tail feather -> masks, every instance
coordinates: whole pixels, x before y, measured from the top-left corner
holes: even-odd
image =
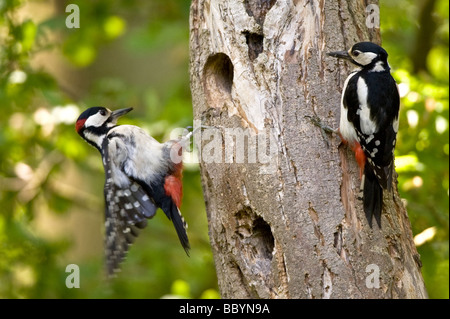
[[[167,206],[163,207],[163,210],[168,218],[171,220],[174,226],[181,244],[183,247],[187,255],[190,256],[189,252],[190,250],[190,245],[189,240],[187,234],[187,224],[182,216],[180,211],[176,205],[171,201],[170,201]]]
[[[383,190],[378,181],[374,173],[370,167],[366,164],[364,172],[365,178],[364,177],[363,196],[363,201],[364,211],[370,227],[372,228],[372,220],[374,216],[378,225],[381,229],[381,215],[383,203]]]
[[[385,176],[387,176],[387,185],[386,189],[390,192],[392,188],[392,184],[394,169],[394,160],[392,160],[389,165],[384,168]]]
[[[172,209],[173,214],[172,221],[176,230],[177,234],[182,245],[187,255],[190,256],[189,252],[190,250],[190,245],[189,240],[187,234],[187,224],[181,214],[180,210],[174,205],[173,205],[176,210],[176,214]]]

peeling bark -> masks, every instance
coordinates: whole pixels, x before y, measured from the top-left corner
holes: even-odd
[[[359,172],[352,153],[335,137],[329,137],[329,148],[319,129],[312,125],[306,116],[318,116],[334,128],[338,125],[340,98],[343,82],[349,72],[347,66],[326,57],[325,52],[347,48],[356,42],[367,40],[380,42],[378,29],[368,29],[365,24],[365,1],[285,0],[193,0],[191,6],[190,36],[191,56],[190,67],[194,117],[204,125],[216,127],[196,138],[200,152],[202,180],[209,224],[209,232],[222,298],[423,298],[427,296],[420,270],[420,259],[413,242],[411,229],[406,211],[395,187],[392,193],[385,192],[382,229],[369,227],[357,196],[360,184]],[[371,274],[367,271],[369,264],[379,268],[379,289],[366,284]],[[244,154],[237,149],[244,144]]]

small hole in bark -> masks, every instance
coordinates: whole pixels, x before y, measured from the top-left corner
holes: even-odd
[[[274,247],[274,238],[269,224],[261,217],[256,215],[249,207],[246,207],[236,213],[237,223],[237,233],[243,244],[250,250],[254,252],[254,257],[259,259],[272,260],[273,255],[272,255]]]
[[[266,259],[272,260],[273,255],[272,254],[274,247],[274,238],[271,231],[270,226],[262,218],[258,217],[254,222],[253,229],[253,233],[255,238],[260,242],[262,247],[263,247],[263,251],[266,257]]]
[[[234,72],[234,67],[229,57],[223,53],[219,53],[209,57],[204,67],[203,74],[203,81],[208,103],[210,107],[214,107],[221,108],[226,101],[231,101],[231,95]]]
[[[250,60],[253,61],[257,58],[259,54],[263,52],[263,42],[264,38],[263,35],[258,34],[245,31],[244,34],[246,38],[246,42],[248,47],[248,52]]]
[[[343,240],[342,237],[342,227],[343,226],[339,225],[337,230],[338,231],[334,232],[334,243],[333,245],[337,250],[338,255],[341,255],[342,245]]]

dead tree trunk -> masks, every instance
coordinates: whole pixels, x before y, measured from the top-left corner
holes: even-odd
[[[209,232],[222,298],[423,298],[427,296],[420,270],[420,259],[413,242],[411,229],[405,208],[396,189],[390,195],[385,191],[382,229],[369,227],[357,196],[360,183],[358,170],[352,153],[335,137],[330,137],[329,146],[319,130],[305,117],[316,115],[333,127],[338,127],[340,98],[343,82],[349,72],[348,66],[326,56],[324,52],[344,49],[359,41],[368,40],[379,42],[379,31],[366,26],[366,1],[342,0],[338,1],[312,0],[193,0],[191,5],[190,36],[191,63],[191,86],[195,119],[214,128],[197,135],[203,187],[209,224]]]

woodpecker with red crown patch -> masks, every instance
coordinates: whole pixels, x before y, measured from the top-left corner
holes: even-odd
[[[188,257],[190,246],[186,230],[187,225],[180,211],[182,195],[182,173],[183,165],[181,160],[182,150],[192,133],[178,140],[172,140],[161,144],[139,127],[131,125],[117,125],[118,118],[133,110],[129,108],[112,111],[103,107],[92,107],[83,112],[76,122],[76,130],[81,137],[101,152],[106,178],[104,189],[105,204],[106,208],[105,229],[106,234],[105,243],[106,266],[108,275],[113,275],[117,271],[129,248],[139,233],[139,229],[145,228],[148,220],[155,215],[157,209],[161,208],[165,214],[173,223],[180,241]]]
[[[329,56],[349,61],[357,68],[345,79],[341,100],[340,126],[338,130],[333,130],[321,124],[319,120],[315,119],[315,123],[328,131],[337,132],[343,141],[354,151],[356,160],[360,169],[360,176],[362,180],[361,190],[363,191],[363,206],[368,222],[371,228],[373,216],[381,228],[381,215],[383,204],[383,190],[391,191],[394,169],[394,152],[399,123],[399,108],[400,100],[397,85],[390,73],[390,67],[387,61],[388,54],[382,47],[370,42],[355,43],[349,51],[339,51],[327,53]]]

